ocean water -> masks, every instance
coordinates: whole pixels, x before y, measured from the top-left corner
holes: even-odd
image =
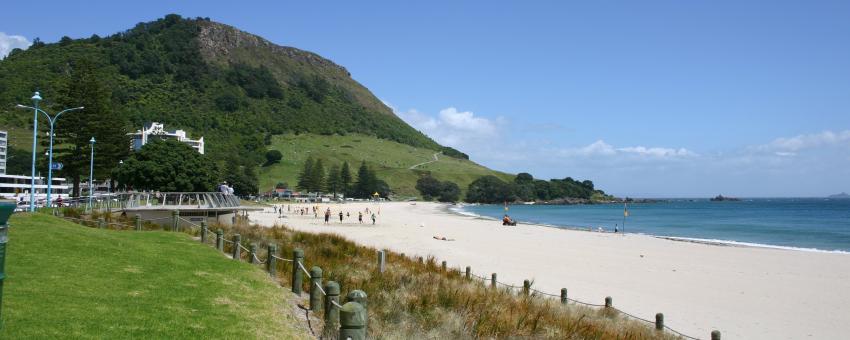
[[[623,224],[623,204],[578,205],[564,206],[530,205],[509,205],[508,215],[521,222],[541,224],[557,227],[574,228],[602,227],[607,231],[613,231],[615,226],[628,233],[639,233],[657,236],[670,237],[755,246],[789,248],[802,250],[850,252],[850,199],[798,198],[760,198],[735,201],[712,202],[706,199],[693,200],[677,199],[656,203],[628,204],[629,215]],[[457,212],[501,219],[505,211],[503,205],[464,205],[454,208]]]

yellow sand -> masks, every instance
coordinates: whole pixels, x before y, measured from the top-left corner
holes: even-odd
[[[536,289],[558,295],[562,287],[568,288],[570,298],[602,305],[606,296],[611,296],[615,307],[649,320],[654,320],[655,313],[663,311],[667,325],[686,334],[707,339],[713,329],[721,330],[724,339],[845,339],[850,337],[850,255],[843,254],[711,245],[666,240],[642,235],[626,235],[568,230],[521,224],[515,227],[503,227],[500,222],[448,213],[446,205],[431,203],[363,203],[338,205],[319,205],[322,212],[329,206],[333,212],[330,225],[323,225],[323,213],[317,219],[311,214],[303,216],[295,214],[295,208],[308,205],[292,205],[292,212],[281,218],[270,211],[252,213],[251,220],[264,225],[282,224],[301,231],[336,233],[361,244],[417,256],[433,256],[457,268],[471,267],[475,274],[488,277],[495,271],[500,281],[520,286],[524,279],[532,279]],[[364,214],[364,225],[357,224],[357,212],[367,208],[378,213],[377,224],[373,226],[369,215]],[[341,209],[352,214],[340,224],[337,213]],[[456,241],[436,241],[432,236],[445,236]]]

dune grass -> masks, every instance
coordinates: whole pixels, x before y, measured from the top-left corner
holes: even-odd
[[[368,329],[370,338],[385,339],[531,338],[538,339],[676,339],[672,334],[655,331],[652,326],[627,319],[611,311],[587,308],[572,304],[564,305],[553,299],[535,295],[526,296],[504,288],[493,289],[479,279],[467,280],[457,267],[444,272],[436,259],[429,258],[422,261],[390,252],[387,256],[387,271],[382,273],[377,272],[376,249],[358,245],[334,234],[315,234],[295,231],[282,227],[269,228],[245,225],[226,228],[227,234],[240,233],[244,243],[254,242],[260,245],[260,257],[265,259],[266,244],[277,243],[280,256],[291,259],[293,248],[304,249],[306,268],[316,265],[323,269],[325,279],[340,282],[342,296],[355,289],[364,290],[368,295],[369,324]],[[284,286],[290,287],[291,263],[278,261],[279,281]],[[309,291],[308,283],[305,279],[304,291]]]
[[[360,134],[336,135],[327,136],[310,134],[274,135],[270,149],[280,151],[284,158],[278,163],[260,168],[260,191],[271,190],[277,182],[287,182],[293,187],[297,182],[297,176],[308,156],[324,159],[326,169],[332,164],[340,164],[347,160],[352,168],[352,173],[356,175],[357,167],[364,161],[377,172],[378,177],[388,182],[394,193],[399,196],[419,196],[418,192],[415,188],[416,181],[422,173],[429,172],[441,181],[454,181],[464,191],[473,180],[485,175],[496,175],[504,180],[513,181],[513,175],[492,170],[468,160],[463,160],[440,155],[438,161],[420,166],[412,170],[408,168],[413,165],[433,160],[434,150],[411,146]]]
[[[266,274],[246,263],[229,260],[212,248],[198,243],[184,233],[115,231],[88,228],[43,214],[17,214],[12,217],[6,261],[6,276],[3,295],[1,339],[36,339],[59,338],[92,339],[138,338],[153,339],[206,338],[251,339],[294,339],[307,338],[299,322],[290,312],[292,303],[290,295],[269,280]]]

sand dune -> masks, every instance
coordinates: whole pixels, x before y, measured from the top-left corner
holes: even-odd
[[[692,336],[708,338],[712,329],[721,330],[724,339],[847,339],[850,326],[850,255],[773,249],[721,246],[672,241],[641,235],[629,235],[576,231],[521,224],[515,227],[503,227],[499,222],[449,213],[444,204],[419,203],[352,203],[341,205],[321,205],[321,210],[330,207],[334,214],[329,225],[323,225],[322,216],[288,214],[286,218],[279,218],[270,211],[251,213],[251,220],[264,225],[284,224],[301,231],[337,233],[359,243],[420,256],[433,256],[455,267],[471,266],[474,273],[485,277],[496,271],[499,280],[520,285],[524,279],[533,279],[535,289],[558,294],[562,287],[568,288],[570,297],[592,303],[603,303],[605,296],[611,296],[616,307],[652,321],[656,312],[664,312],[666,325]],[[367,208],[381,212],[374,227],[366,214],[363,225],[357,224],[357,212]],[[352,213],[341,224],[336,214],[340,209]],[[437,234],[456,241],[440,241],[432,238]]]

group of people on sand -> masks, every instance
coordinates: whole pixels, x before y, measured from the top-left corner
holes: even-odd
[[[279,218],[282,218],[284,213],[283,205],[273,205],[274,211],[274,213],[278,215]],[[291,212],[291,205],[287,205],[286,208],[287,213],[290,212]]]
[[[330,224],[330,219],[332,212],[329,206],[324,213],[324,224]],[[344,222],[344,218],[350,218],[350,212],[343,212],[341,209],[338,213],[339,222],[342,223]],[[363,219],[364,213],[358,210],[358,223],[363,225]],[[377,217],[374,212],[371,215],[372,224],[375,225],[376,223]],[[371,211],[367,208],[365,210],[367,214]]]

